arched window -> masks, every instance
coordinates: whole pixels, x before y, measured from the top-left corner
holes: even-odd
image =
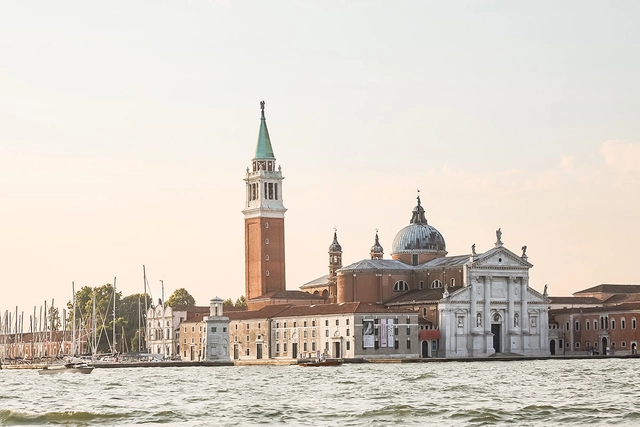
[[[393,289],[395,291],[408,291],[409,289],[408,283],[402,280],[400,280],[396,282]]]
[[[442,288],[442,286],[443,286],[441,281],[436,279],[432,283],[431,288]]]

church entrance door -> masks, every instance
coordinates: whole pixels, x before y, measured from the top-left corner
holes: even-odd
[[[240,359],[239,358],[239,354],[238,345],[236,345],[238,344],[234,345],[234,360]]]
[[[422,343],[421,348],[422,346],[421,356],[422,358],[426,358],[430,356],[428,355],[429,345],[429,341],[422,341]]]
[[[262,359],[262,344],[260,343],[258,343],[256,347],[256,358],[258,359]]]
[[[297,360],[298,354],[298,343],[292,343],[292,358],[296,358]]]
[[[493,334],[493,347],[496,353],[501,353],[501,325],[499,324],[492,324],[491,327],[491,331]]]
[[[340,358],[341,356],[341,343],[339,342],[335,342],[334,345],[334,357],[336,358]]]
[[[607,338],[603,336],[602,341],[601,354],[606,355],[608,355],[609,354],[607,344]]]
[[[551,355],[555,355],[556,353],[556,349],[555,340],[551,340],[550,343],[550,353]]]

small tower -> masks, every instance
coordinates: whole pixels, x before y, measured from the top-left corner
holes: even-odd
[[[245,275],[246,297],[248,304],[254,299],[271,292],[286,290],[285,275],[285,257],[284,218],[286,210],[283,204],[282,195],[282,185],[283,177],[280,167],[276,167],[276,162],[267,128],[264,108],[265,104],[262,100],[261,105],[261,117],[259,135],[255,155],[253,159],[251,169],[247,168],[245,180],[246,184],[246,200],[243,212],[245,219]]]
[[[223,316],[223,299],[216,297],[210,300],[210,315],[204,318],[206,325],[206,347],[205,361],[230,361],[229,338],[229,327],[230,321],[228,317]]]
[[[378,231],[376,228],[375,242],[371,249],[370,255],[372,260],[379,260],[383,259],[384,252],[383,247],[382,247],[379,242]]]
[[[329,248],[329,281],[328,279],[329,287],[329,302],[334,303],[337,299],[337,276],[336,271],[342,267],[342,250],[341,246],[338,242],[337,237],[337,231],[338,230],[334,229],[334,236],[333,241]]]

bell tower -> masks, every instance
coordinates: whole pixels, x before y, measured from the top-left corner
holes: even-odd
[[[265,102],[261,100],[261,119],[258,140],[255,154],[250,168],[247,168],[245,177],[246,189],[246,200],[243,212],[245,219],[245,282],[246,298],[248,302],[253,299],[274,291],[286,290],[285,275],[284,216],[286,209],[283,204],[282,195],[282,184],[283,178],[281,168],[277,167],[266,123],[265,112]]]
[[[337,239],[337,229],[334,229],[334,234],[333,241],[329,248],[329,278],[328,282],[329,292],[328,298],[330,303],[335,303],[337,300],[337,275],[336,271],[342,267],[342,249]]]

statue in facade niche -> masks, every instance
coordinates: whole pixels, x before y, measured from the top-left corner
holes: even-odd
[[[514,327],[518,327],[519,325],[519,315],[520,314],[516,313],[514,315]]]
[[[482,320],[481,313],[477,313],[476,320],[476,325],[477,327],[481,327],[482,325]]]

